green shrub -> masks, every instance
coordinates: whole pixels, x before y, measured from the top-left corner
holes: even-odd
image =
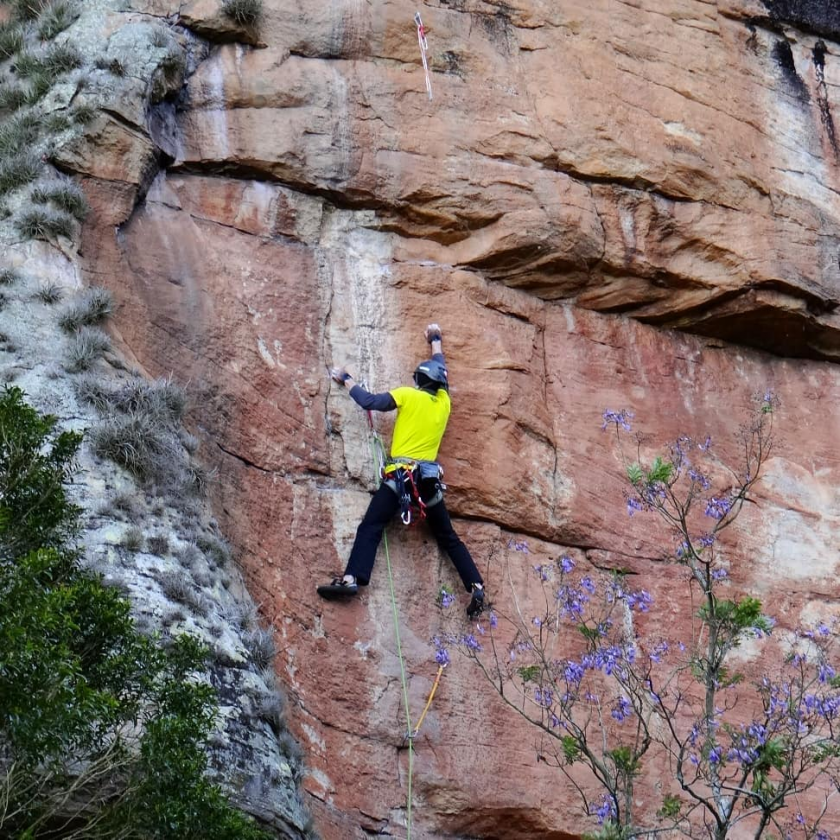
[[[75,458],[82,437],[78,434],[58,431],[56,418],[48,415],[42,416],[24,402],[20,388],[5,387],[0,393],[0,472],[0,561],[41,547],[52,548],[61,545],[75,533],[78,510],[64,495],[63,484],[74,471]]]
[[[223,13],[239,24],[245,26],[253,26],[257,24],[261,18],[263,9],[262,0],[223,0],[222,7]]]
[[[41,172],[43,165],[40,159],[31,152],[23,152],[0,162],[0,195],[10,192],[35,180]]]
[[[69,214],[81,222],[85,219],[89,212],[90,208],[85,195],[79,186],[69,180],[61,180],[34,187],[30,198],[36,203],[43,204],[50,203],[55,207]]]
[[[23,27],[15,23],[5,23],[0,25],[0,62],[14,55],[23,49],[25,41]]]
[[[70,836],[82,837],[202,838],[206,840],[268,840],[252,821],[231,807],[218,788],[208,780],[205,749],[218,707],[212,687],[196,681],[195,672],[203,667],[207,652],[196,640],[182,635],[165,649],[135,630],[128,601],[116,590],[104,587],[99,577],[81,569],[78,554],[65,546],[78,527],[78,511],[67,500],[64,485],[71,478],[80,435],[56,432],[54,418],[43,417],[24,403],[20,389],[6,388],[0,400],[0,520],[0,550],[5,561],[0,564],[0,741],[3,745],[3,806],[0,810],[0,836],[22,838]]]
[[[78,8],[73,4],[61,0],[57,0],[47,7],[41,15],[38,22],[38,35],[43,40],[50,40],[66,29],[75,21],[79,14]]]
[[[12,83],[4,83],[0,85],[0,111],[17,111],[29,102],[29,95],[27,91],[19,85]]]
[[[106,352],[111,349],[111,342],[108,336],[102,330],[92,327],[82,327],[71,337],[64,366],[68,372],[75,373],[86,371]]]
[[[95,325],[105,320],[113,312],[113,299],[111,293],[103,287],[94,286],[87,289],[80,294],[63,309],[59,317],[59,324],[66,332],[74,332],[85,326]]]
[[[72,217],[64,213],[47,209],[36,208],[22,212],[15,220],[15,226],[22,237],[29,239],[48,239],[60,236],[72,238],[74,230]]]

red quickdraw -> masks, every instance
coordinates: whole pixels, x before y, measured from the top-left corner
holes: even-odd
[[[405,469],[399,469],[396,474],[401,485],[401,494],[400,492],[401,503],[407,496],[408,504],[401,504],[401,520],[406,525],[410,525],[414,520],[412,516],[412,506],[416,507],[417,511],[417,521],[423,521],[426,517],[426,505],[422,499],[415,481],[413,470]],[[405,489],[406,483],[411,490]]]

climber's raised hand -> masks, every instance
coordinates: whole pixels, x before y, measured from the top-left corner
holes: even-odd
[[[346,367],[339,367],[330,369],[330,377],[336,382],[349,388],[353,383],[353,377]]]
[[[427,326],[424,333],[427,342],[431,344],[436,341],[439,342],[442,340],[442,335],[440,325],[433,323]]]

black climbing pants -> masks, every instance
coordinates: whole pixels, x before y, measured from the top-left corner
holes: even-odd
[[[383,483],[374,494],[367,510],[358,528],[345,573],[355,577],[359,585],[368,585],[374,564],[377,550],[385,528],[400,508],[397,494]],[[426,509],[426,521],[441,550],[450,557],[467,591],[471,591],[472,584],[484,582],[467,548],[454,531],[445,503],[442,499],[440,502]]]

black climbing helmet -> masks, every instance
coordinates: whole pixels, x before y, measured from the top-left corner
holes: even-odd
[[[447,370],[444,364],[433,359],[421,362],[414,371],[414,381],[417,386],[422,388],[434,383],[448,391],[448,381]]]

